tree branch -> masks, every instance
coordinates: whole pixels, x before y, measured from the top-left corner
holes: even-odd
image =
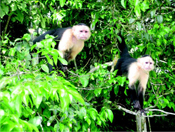
[[[165,110],[155,109],[150,109],[147,111],[156,111],[164,113],[164,116],[171,115],[175,115],[175,113],[169,112],[163,111]],[[152,117],[154,116],[156,115],[152,115]],[[161,116],[163,115],[158,115]],[[150,116],[149,115],[149,117],[150,117]]]
[[[113,62],[108,62],[106,63],[101,65],[96,67],[91,69],[89,72],[90,73],[91,73],[99,69],[100,67],[101,66],[103,67],[101,68],[105,68],[107,66],[112,66],[113,64]]]
[[[125,112],[133,115],[137,115],[137,113],[127,109],[119,105],[113,105],[119,110],[121,110]]]

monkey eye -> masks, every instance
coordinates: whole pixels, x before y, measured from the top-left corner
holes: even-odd
[[[152,62],[149,63],[152,64]]]
[[[85,31],[86,34],[88,31]]]
[[[80,30],[80,32],[83,32],[83,30]]]
[[[148,62],[144,62],[147,64],[148,64]]]

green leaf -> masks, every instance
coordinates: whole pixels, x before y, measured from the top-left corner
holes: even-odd
[[[31,38],[30,34],[24,34],[23,39],[27,40],[28,42]]]
[[[152,10],[151,13],[151,18],[153,18],[155,16],[156,10]]]
[[[126,1],[122,0],[121,0],[121,4],[126,10]]]
[[[145,12],[148,8],[149,10],[149,5],[145,0],[142,4],[141,2],[141,10]]]
[[[77,114],[78,114],[80,119],[82,119],[86,118],[86,113],[87,115],[85,107],[82,107]]]
[[[91,124],[91,120],[89,118],[85,118],[85,119],[89,126]]]
[[[4,78],[0,79],[0,89],[4,88],[9,82],[6,80],[10,80],[10,77],[2,77]]]
[[[23,95],[22,100],[23,98],[23,102],[27,107],[28,105],[28,97],[29,99],[28,95]]]
[[[114,86],[114,92],[117,97],[119,91],[119,87],[118,86]]]
[[[50,55],[49,57],[46,53],[45,56],[47,59],[48,63],[52,65],[53,66],[54,65],[53,62],[52,58],[50,58]]]
[[[5,14],[8,14],[9,10],[9,7],[7,5],[3,4],[1,5],[3,12],[4,10]]]
[[[96,119],[98,113],[96,109],[92,108],[91,107],[88,111],[90,115],[93,120],[97,120]]]
[[[140,6],[139,5],[135,6],[134,12],[135,11],[137,17],[140,17],[141,15]]]
[[[57,65],[58,59],[58,54],[59,56],[58,51],[59,50],[52,50],[51,55],[53,56],[54,64]]]
[[[82,87],[87,87],[87,86],[89,83],[89,75],[82,75],[79,77],[81,84],[84,86]]]
[[[46,18],[41,17],[41,27],[44,28],[46,27]]]
[[[136,6],[138,6],[140,2],[138,1],[140,0],[133,0],[135,1],[134,4]]]
[[[157,20],[159,24],[163,22],[163,16],[162,15],[158,15],[157,18]]]
[[[130,18],[129,21],[130,24],[134,22],[136,20],[134,18]]]
[[[0,117],[4,116],[5,115],[5,111],[1,109],[0,110]]]
[[[63,89],[58,89],[60,97],[59,95],[60,99],[61,105],[61,107],[63,110],[63,111],[67,110],[70,103],[70,101],[68,93]]]
[[[16,3],[12,3],[10,6],[13,12],[14,11],[17,9]]]
[[[21,109],[22,101],[20,96],[17,96],[15,102],[14,101],[14,106],[17,112],[17,113],[19,117],[22,113],[21,114]]]
[[[102,88],[96,88],[94,91],[95,96],[97,96],[97,97],[101,94]]]
[[[60,5],[62,8],[65,4],[66,0],[60,0]]]
[[[68,65],[68,62],[64,59],[62,57],[58,57],[59,60],[62,64],[67,65]]]
[[[70,94],[77,100],[83,104],[84,104],[84,101],[82,97],[77,91],[78,90],[73,89],[75,88],[68,87],[64,87],[65,90]]]
[[[102,123],[102,122],[98,116],[97,118],[97,122],[96,122],[100,127]]]
[[[3,18],[5,14],[5,13],[2,9],[2,7],[0,7],[0,18]]]
[[[141,31],[141,23],[139,22],[137,22],[138,30]]]
[[[101,119],[105,121],[105,119],[109,118],[108,117],[108,112],[107,114],[106,109],[103,109],[100,114],[101,118]]]
[[[16,49],[14,48],[10,48],[9,56],[10,54],[10,56],[14,56],[16,51]]]
[[[17,15],[16,19],[22,23],[23,23],[24,17],[24,16],[21,11],[17,11]]]
[[[42,96],[38,94],[35,101],[36,101],[35,104],[38,109],[42,101],[43,96]]]
[[[61,132],[63,132],[65,128],[65,125],[61,123],[59,123],[59,126]],[[58,124],[56,124],[55,128],[54,126],[55,131],[58,131],[57,128],[58,130],[57,126],[58,128]]]
[[[107,113],[108,113],[108,117],[111,123],[112,123],[114,115],[113,114],[113,113],[110,109],[106,109]]]
[[[35,132],[39,132],[37,128],[37,127],[32,124],[27,122],[27,121],[20,120],[20,124],[25,124],[23,125],[27,126],[28,131],[33,131],[34,129]]]
[[[42,64],[41,66],[42,70],[46,72],[47,73],[49,73],[49,69],[47,65],[46,64]]]
[[[117,38],[121,44],[122,40],[121,37],[117,35]]]
[[[31,123],[36,126],[39,126],[41,124],[42,118],[41,116],[35,116],[35,117],[30,119],[29,122],[30,123]]]
[[[120,85],[123,86],[124,86],[125,80],[126,82],[126,77],[124,76],[117,76],[117,80],[118,80]]]

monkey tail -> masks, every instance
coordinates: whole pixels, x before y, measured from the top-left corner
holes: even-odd
[[[127,46],[125,42],[125,40],[123,36],[121,35],[121,31],[118,35],[121,39],[118,39],[118,46],[121,53],[120,52],[120,57],[125,57],[123,58],[127,57],[131,57],[129,54]]]

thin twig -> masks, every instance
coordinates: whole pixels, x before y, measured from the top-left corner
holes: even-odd
[[[5,34],[6,34],[9,23],[12,15],[9,15],[8,17],[8,19],[4,30],[3,37],[3,39]],[[10,14],[12,12],[8,13]]]
[[[107,64],[107,66],[112,66],[113,64],[113,62],[108,62],[106,63],[101,65],[94,68],[89,71],[89,73],[91,73],[99,69],[100,67],[105,68]]]

